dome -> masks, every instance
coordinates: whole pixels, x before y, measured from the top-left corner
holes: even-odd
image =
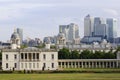
[[[16,32],[15,32],[11,35],[11,39],[16,39],[20,38],[18,33]]]
[[[64,33],[59,33],[58,36],[58,38],[65,38],[65,37]]]
[[[47,38],[46,43],[48,44],[52,43],[51,42],[50,38]]]

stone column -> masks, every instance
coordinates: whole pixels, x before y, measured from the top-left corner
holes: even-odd
[[[21,60],[21,52],[19,56],[20,62]]]
[[[97,68],[97,62],[95,60],[95,68]]]
[[[27,61],[29,61],[29,53],[27,53]]]
[[[115,68],[114,61],[112,63],[112,68]]]
[[[25,62],[25,53],[23,53],[23,59]]]
[[[37,61],[37,53],[35,53],[35,61]]]
[[[69,68],[69,62],[67,62],[67,68]]]
[[[88,62],[88,66],[90,69],[90,62]]]
[[[104,68],[104,62],[102,60],[102,68]]]
[[[78,68],[80,68],[80,62],[78,60]]]
[[[31,61],[33,61],[33,53],[31,53]]]
[[[106,60],[106,68],[108,68],[108,62]]]
[[[111,63],[111,61],[109,61],[109,67],[112,68]]]
[[[100,67],[99,65],[100,65],[98,60],[97,64],[98,62],[97,68],[101,68]]]
[[[66,62],[64,62],[64,68],[66,68]]]
[[[76,68],[76,62],[74,62],[74,68]]]
[[[60,68],[62,68],[62,62],[60,62]]]
[[[83,63],[84,62],[81,62],[82,68],[84,68]]]
[[[94,68],[94,62],[92,62],[92,68]]]

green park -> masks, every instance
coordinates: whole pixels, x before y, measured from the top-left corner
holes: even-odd
[[[48,74],[1,74],[0,76],[0,80],[120,80],[120,73],[60,73],[54,74],[56,73],[51,74],[47,73]]]

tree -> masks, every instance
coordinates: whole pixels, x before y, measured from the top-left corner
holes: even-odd
[[[72,59],[79,59],[79,52],[76,50],[75,50],[71,52],[70,57]]]
[[[103,55],[104,57],[103,52],[99,51],[95,51],[95,53],[93,55],[93,59],[103,59]]]
[[[21,49],[27,48],[28,46],[24,44],[25,45],[21,45]]]
[[[111,52],[108,52],[104,54],[104,59],[115,59],[116,58],[115,54]]]
[[[44,48],[45,47],[45,43],[42,43],[42,45],[36,46],[34,47],[39,48]]]
[[[58,58],[61,59],[70,59],[70,54],[69,49],[65,48],[61,49],[58,51]]]
[[[80,59],[90,59],[91,53],[91,51],[87,50],[83,50],[85,51],[82,51],[80,55]]]

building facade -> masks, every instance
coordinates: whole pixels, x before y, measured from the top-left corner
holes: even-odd
[[[58,55],[56,51],[52,50],[45,50],[39,49],[32,47],[28,48],[22,49],[3,49],[2,52],[2,69],[5,70],[54,70],[58,69]]]
[[[59,34],[60,32],[64,33],[66,40],[66,42],[70,43],[74,43],[72,42],[76,39],[77,39],[81,38],[79,36],[79,28],[77,24],[71,23],[68,25],[60,25],[59,28]]]
[[[112,18],[109,18],[105,19],[100,17],[92,17],[89,15],[87,15],[84,19],[84,36],[85,40],[87,36],[87,38],[96,37],[100,37],[101,39],[105,39],[111,43],[115,43],[115,39],[117,36],[117,31],[116,33],[117,27],[117,20]],[[96,41],[98,40],[94,40],[91,42]],[[88,43],[90,42],[85,42]]]
[[[113,43],[114,42],[116,42],[114,40],[117,36],[117,30],[116,32],[117,28],[117,20],[112,18],[108,18],[106,21],[108,26],[108,32],[109,30],[108,35],[108,40]]]
[[[23,38],[23,29],[19,28],[16,29],[18,34],[20,37],[20,42],[21,40],[20,44],[22,44]]]
[[[94,24],[94,19],[88,14],[84,19],[84,35],[85,37],[92,36],[93,36],[94,29],[94,25],[93,22]]]

